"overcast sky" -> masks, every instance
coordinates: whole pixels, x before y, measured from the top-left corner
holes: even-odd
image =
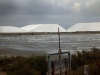
[[[67,29],[68,28],[77,23],[82,23],[86,22],[84,23],[93,22],[100,22],[100,0],[0,0],[0,26],[15,26],[20,27],[31,24],[58,24]]]

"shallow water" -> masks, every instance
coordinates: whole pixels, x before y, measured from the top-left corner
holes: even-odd
[[[33,50],[40,51],[44,51],[48,53],[53,53],[58,51],[59,46],[59,42],[58,39],[59,41],[58,35],[11,35],[13,36],[9,35],[11,36],[0,36],[0,46],[5,46],[20,50]],[[74,34],[67,34],[59,36],[61,37],[61,47],[62,51],[71,50],[69,51],[73,50],[71,51],[87,49],[95,47],[99,48],[100,46],[100,34],[76,34],[78,35]]]

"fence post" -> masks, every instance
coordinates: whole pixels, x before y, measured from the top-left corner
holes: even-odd
[[[89,75],[89,65],[85,65],[84,68],[84,75]]]
[[[68,57],[69,61],[68,59],[69,66],[68,64],[69,71],[69,74],[71,74],[71,56],[69,51],[68,53]]]
[[[51,65],[50,60],[50,56],[48,54],[48,75],[51,75],[51,66],[50,63]]]

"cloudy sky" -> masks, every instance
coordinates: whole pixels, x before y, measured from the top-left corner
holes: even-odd
[[[68,28],[77,23],[82,23],[87,22],[85,23],[92,22],[100,22],[100,0],[0,0],[0,26],[15,26],[20,27],[31,24],[58,24],[67,29]]]

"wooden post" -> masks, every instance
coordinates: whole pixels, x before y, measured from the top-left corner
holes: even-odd
[[[48,54],[48,75],[51,75],[51,65],[50,60],[50,56]]]
[[[68,52],[68,56],[69,60],[68,59],[69,66],[68,64],[69,70],[70,75],[71,73],[71,57],[70,52]]]
[[[60,52],[62,52],[60,48],[60,31],[58,26],[58,30],[59,42],[59,49],[58,53],[62,53]],[[61,55],[59,54],[59,58],[60,66],[60,75],[62,74],[61,65]]]
[[[59,54],[61,52],[60,45],[60,31],[58,26],[58,30],[59,42]]]
[[[54,75],[55,73],[55,65],[53,60],[51,61],[52,73],[50,74]]]

